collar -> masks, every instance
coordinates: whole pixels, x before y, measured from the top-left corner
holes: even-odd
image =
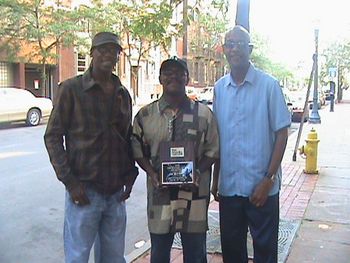
[[[179,106],[179,110],[183,111],[185,113],[190,113],[193,107],[194,103],[193,101],[186,96],[182,103]],[[163,114],[164,110],[169,107],[170,109],[170,105],[166,100],[164,95],[162,95],[160,99],[158,101],[158,107],[161,114]]]
[[[254,84],[255,80],[256,72],[257,71],[253,64],[250,61],[250,64],[248,70],[244,79],[241,85],[239,86],[241,86],[246,82],[251,83],[249,84]],[[232,78],[231,74],[230,73],[226,76],[228,76],[226,79],[225,86],[230,86],[237,87],[237,85]]]
[[[101,87],[97,83],[92,77],[92,67],[90,66],[87,71],[83,74],[82,79],[82,86],[84,91],[87,91],[92,88],[96,86],[97,87]],[[115,87],[120,88],[121,84],[119,77],[111,73],[112,75],[112,80],[115,85]]]

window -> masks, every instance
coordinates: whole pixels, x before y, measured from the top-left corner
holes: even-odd
[[[86,70],[86,64],[87,66],[86,59],[86,55],[82,54],[83,53],[78,53],[77,64],[77,68],[78,74],[81,74],[85,72]]]
[[[7,86],[11,84],[10,73],[11,73],[10,70],[9,64],[5,62],[0,62],[0,86]]]

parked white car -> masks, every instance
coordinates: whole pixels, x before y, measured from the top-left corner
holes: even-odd
[[[213,102],[213,92],[214,88],[212,87],[205,87],[198,96],[198,101],[199,101],[205,104],[212,104]]]
[[[23,89],[13,88],[7,88],[0,87],[0,123],[5,122],[26,121],[27,125],[34,126],[38,125],[41,122],[42,118],[48,117],[50,115],[52,108],[52,100],[45,98],[39,98],[35,97],[32,93],[28,91]]]

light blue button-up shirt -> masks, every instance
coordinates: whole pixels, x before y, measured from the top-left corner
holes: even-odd
[[[251,195],[255,187],[263,178],[267,172],[274,147],[275,137],[275,132],[283,128],[290,126],[291,120],[282,91],[277,80],[265,73],[257,69],[251,64],[244,80],[242,84],[238,85],[234,82],[230,74],[224,76],[215,83],[214,94],[213,109],[218,121],[220,140],[220,163],[219,194],[225,196],[232,196],[237,195],[246,197]],[[281,168],[279,167],[276,177],[275,183],[269,194],[273,195],[279,192],[281,181]]]

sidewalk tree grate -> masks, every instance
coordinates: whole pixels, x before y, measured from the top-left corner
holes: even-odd
[[[280,263],[285,262],[289,252],[293,240],[298,229],[300,225],[300,220],[280,219],[279,233],[278,246],[278,262]],[[219,215],[218,211],[210,210],[208,214],[208,219],[209,229],[207,233],[207,253],[221,253],[220,234],[219,219]],[[248,249],[248,254],[249,258],[253,258],[253,254],[252,239],[248,231],[247,245]],[[182,248],[180,235],[181,234],[177,233],[174,238],[173,248],[181,249]]]

